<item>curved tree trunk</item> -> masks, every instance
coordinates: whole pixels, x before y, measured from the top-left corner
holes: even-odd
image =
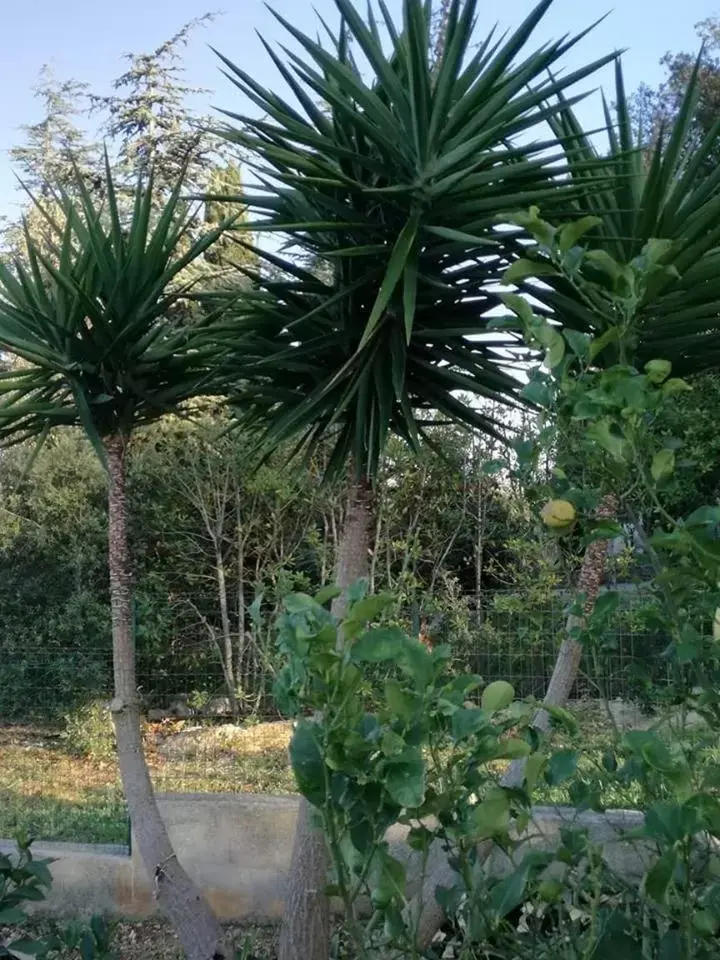
[[[563,706],[567,701],[576,680],[582,656],[582,646],[575,637],[594,607],[602,583],[609,544],[608,540],[595,540],[587,547],[578,577],[577,591],[585,596],[584,616],[569,615],[566,626],[566,635],[559,651],[544,700],[545,706]],[[438,887],[449,886],[454,882],[454,875],[446,857],[438,857],[432,870],[428,872],[420,896],[420,904],[414,905],[419,915],[417,931],[418,944],[421,949],[428,947],[445,920],[444,913],[434,895]],[[516,760],[510,766],[500,782],[507,787],[520,787],[524,780],[525,760]],[[602,498],[595,513],[596,519],[615,519],[618,511],[618,499],[613,493]],[[533,720],[533,726],[546,733],[550,726],[550,716],[546,709],[539,709]],[[478,858],[481,863],[490,855],[493,844],[488,842],[482,844],[478,852]]]
[[[223,931],[200,891],[177,860],[158,809],[144,755],[140,718],[140,705],[137,688],[132,603],[132,580],[127,531],[127,505],[125,485],[125,437],[113,436],[105,440],[110,480],[108,500],[109,512],[109,560],[115,697],[110,705],[116,734],[120,773],[136,842],[149,876],[153,881],[155,899],[177,933],[187,960],[223,960],[231,955],[225,943]]]
[[[566,625],[566,634],[558,654],[544,700],[546,706],[565,706],[576,680],[582,658],[583,648],[576,638],[578,631],[584,628],[586,618],[592,613],[604,576],[606,558],[610,542],[606,540],[595,540],[587,547],[578,576],[577,592],[585,596],[583,616],[569,615]],[[612,493],[602,499],[595,513],[596,519],[612,520],[616,518],[619,506],[617,497]],[[524,780],[525,760],[515,760],[503,778],[503,785],[513,787],[521,786]],[[533,719],[533,727],[545,733],[550,730],[550,715],[546,709],[540,709]]]
[[[329,862],[323,831],[314,827],[312,806],[302,797],[300,805],[291,862],[278,954],[278,960],[328,960],[330,944],[330,903],[325,893]],[[348,494],[347,507],[335,563],[335,583],[344,590],[333,602],[331,612],[341,621],[348,610],[347,590],[353,583],[368,576],[369,568],[369,544],[372,510],[372,491],[365,480],[352,482]]]

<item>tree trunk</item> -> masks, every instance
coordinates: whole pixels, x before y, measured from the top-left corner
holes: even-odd
[[[144,755],[140,719],[140,703],[137,690],[131,583],[132,579],[127,532],[127,504],[125,486],[125,437],[111,436],[105,442],[110,480],[108,500],[109,512],[109,562],[115,696],[110,707],[115,727],[119,767],[135,839],[149,876],[152,880],[155,899],[177,933],[187,960],[222,960],[231,956],[223,931],[200,891],[181,866],[170,843],[165,826],[158,809]]]
[[[301,797],[293,849],[277,960],[328,960],[330,945],[330,903],[325,893],[329,863],[328,855],[323,832],[314,826],[311,805]],[[369,535],[371,520],[372,490],[363,479],[350,484],[343,527],[337,549],[335,579],[344,592],[333,601],[332,614],[341,621],[347,612],[348,604],[347,589],[358,580],[369,576]]]
[[[484,561],[485,517],[486,510],[484,492],[483,478],[480,460],[478,457],[477,486],[476,515],[475,571],[475,618],[477,628],[481,627],[483,622],[483,587],[482,582]]]
[[[230,618],[225,564],[221,546],[217,541],[216,546],[215,564],[223,641],[222,653],[223,661],[223,670],[234,719],[237,721],[240,713],[235,676],[234,649]]]
[[[235,669],[235,688],[245,693],[243,687],[245,659],[246,627],[245,571],[245,539],[241,519],[240,493],[236,478],[235,497],[236,508],[237,558],[237,651]]]
[[[583,648],[576,638],[578,631],[584,628],[586,618],[592,613],[603,579],[610,540],[595,540],[587,547],[578,576],[577,592],[585,596],[583,616],[570,614],[566,624],[566,634],[558,654],[544,700],[544,706],[565,706],[576,680],[582,658]],[[595,518],[611,520],[617,517],[619,503],[616,495],[610,494],[602,499],[596,510]],[[517,760],[512,763],[503,779],[503,785],[513,787],[521,786],[524,780],[525,760]],[[546,709],[539,709],[533,720],[533,727],[545,733],[550,730],[550,715]]]
[[[586,550],[578,577],[578,592],[585,595],[584,616],[569,615],[566,627],[566,635],[560,648],[544,700],[545,706],[562,706],[566,703],[577,676],[582,656],[582,646],[575,638],[576,629],[584,626],[585,618],[591,613],[598,596],[603,578],[609,540],[596,540],[590,544]],[[420,895],[422,908],[418,924],[418,944],[421,949],[427,948],[446,918],[434,895],[438,887],[452,885],[455,877],[446,857],[437,858],[435,869],[428,872]],[[525,760],[518,760],[511,764],[501,781],[503,786],[515,788],[520,787],[524,780]],[[615,519],[618,511],[618,498],[611,493],[602,499],[596,511],[596,519]],[[550,725],[550,716],[546,709],[540,709],[533,720],[533,726],[546,733]],[[478,859],[481,864],[490,854],[493,843],[483,843],[478,852]]]

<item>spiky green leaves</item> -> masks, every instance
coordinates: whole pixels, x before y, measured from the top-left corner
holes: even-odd
[[[498,228],[498,215],[566,194],[561,146],[542,123],[564,107],[547,102],[601,65],[594,63],[558,80],[551,76],[574,39],[549,43],[532,54],[523,52],[551,0],[543,0],[514,34],[497,42],[490,36],[475,47],[476,0],[451,0],[441,58],[434,63],[430,43],[430,3],[404,1],[402,26],[396,25],[381,2],[379,23],[371,8],[364,18],[351,0],[335,0],[343,26],[325,47],[282,20],[295,45],[267,51],[294,98],[293,103],[262,87],[248,72],[224,58],[229,78],[259,111],[260,119],[231,113],[224,135],[243,147],[264,188],[245,199],[256,219],[247,229],[281,233],[288,243],[282,256],[257,250],[267,269],[248,273],[258,286],[239,325],[243,342],[237,353],[237,406],[244,419],[265,426],[268,446],[291,436],[309,444],[330,438],[333,451],[331,471],[352,457],[359,470],[373,475],[390,430],[416,445],[421,439],[426,411],[491,432],[496,427],[477,400],[514,401],[519,382],[511,374],[514,338],[496,333],[488,337],[488,313],[498,302],[495,286],[515,254],[515,238]]]
[[[564,204],[556,216],[551,204],[542,207],[542,215],[558,224],[573,208],[576,227],[592,222],[594,226],[577,241],[589,249],[600,271],[612,264],[631,264],[639,258],[651,259],[657,266],[637,308],[637,355],[633,358],[639,366],[657,356],[667,357],[679,373],[688,374],[720,364],[720,167],[708,172],[720,129],[720,123],[699,145],[693,134],[698,99],[697,69],[692,76],[679,111],[670,128],[662,130],[652,146],[643,150],[635,137],[626,99],[621,64],[616,65],[615,117],[607,110],[609,152],[602,157],[567,103],[549,120],[557,136],[563,140],[573,181],[582,189],[569,208]],[[532,292],[567,327],[594,335],[602,332],[607,321],[578,294],[566,278],[557,276]]]
[[[130,209],[124,213],[107,163],[105,203],[99,203],[79,181],[79,201],[57,197],[62,223],[46,215],[55,243],[43,248],[27,235],[27,261],[0,265],[0,349],[16,355],[26,366],[0,380],[0,433],[17,439],[40,434],[54,425],[80,424],[100,453],[102,435],[130,432],[135,425],[151,421],[190,397],[216,389],[213,361],[217,348],[212,334],[219,318],[180,307],[187,291],[182,272],[201,256],[227,227],[224,222],[195,241],[188,236],[189,219],[181,195],[181,181],[159,211],[153,204],[153,183],[139,183]]]

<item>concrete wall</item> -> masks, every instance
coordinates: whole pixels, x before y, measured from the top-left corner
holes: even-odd
[[[180,861],[205,892],[218,917],[229,920],[274,920],[281,916],[297,811],[297,798],[256,795],[181,795],[159,795],[159,806]],[[33,845],[35,857],[52,857],[53,886],[47,901],[36,908],[59,917],[88,917],[96,913],[116,917],[144,918],[155,911],[152,885],[136,851],[130,856],[126,847],[52,843]],[[526,846],[545,847],[557,845],[562,825],[586,826],[595,840],[605,843],[605,856],[614,868],[628,877],[641,877],[645,858],[641,849],[618,844],[618,832],[642,824],[642,814],[615,810],[603,816],[561,808],[537,808]],[[388,837],[395,854],[407,858],[410,851],[404,843],[404,828],[395,828]],[[509,867],[507,859],[497,855],[490,868],[501,873]],[[0,840],[0,852],[12,851],[14,844]]]

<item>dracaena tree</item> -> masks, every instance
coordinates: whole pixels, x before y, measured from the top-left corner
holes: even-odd
[[[652,241],[663,245],[654,282],[647,285],[637,309],[638,322],[630,361],[640,365],[660,355],[671,360],[677,373],[688,376],[720,364],[720,271],[720,167],[710,162],[720,138],[720,119],[698,141],[697,114],[700,103],[700,60],[696,65],[675,118],[666,126],[661,126],[650,149],[637,139],[627,104],[621,62],[616,63],[615,117],[605,105],[609,143],[604,153],[583,128],[569,102],[549,120],[556,134],[565,145],[569,174],[580,190],[563,213],[564,220],[591,217],[597,222],[582,238],[592,252],[591,270],[620,293],[628,277],[617,273],[604,254],[621,264],[629,264]],[[612,325],[603,303],[590,303],[567,277],[555,276],[533,294],[566,326],[598,337]],[[610,341],[600,358],[605,364],[618,360],[618,351]],[[540,208],[545,219],[553,221],[553,207]]]
[[[266,244],[253,249],[262,267],[245,271],[255,286],[236,325],[243,341],[236,365],[241,377],[233,400],[242,420],[261,429],[266,448],[292,437],[307,450],[321,442],[330,446],[330,474],[347,473],[352,491],[335,575],[341,588],[367,572],[368,507],[373,483],[388,436],[393,432],[420,451],[427,421],[439,416],[487,433],[497,428],[480,403],[460,400],[461,393],[477,399],[515,403],[518,383],[510,368],[517,359],[486,335],[488,311],[498,303],[494,287],[517,252],[496,221],[504,211],[573,195],[561,145],[545,123],[564,108],[552,99],[592,73],[605,59],[555,80],[552,73],[578,37],[552,42],[529,54],[524,48],[552,0],[542,1],[516,32],[497,41],[492,34],[474,46],[477,0],[452,0],[442,5],[443,42],[432,44],[433,3],[404,0],[402,25],[396,24],[383,3],[377,20],[371,7],[363,18],[350,0],[335,0],[342,24],[324,46],[280,19],[298,49],[265,47],[294,99],[292,103],[260,85],[250,74],[223,57],[229,78],[259,111],[260,118],[232,112],[223,135],[243,148],[262,188],[243,200],[256,216],[249,226],[261,233],[279,232],[286,242],[282,253],[270,253]],[[296,838],[280,952],[281,959],[324,960],[329,938],[323,843],[311,829],[308,806],[303,806]]]
[[[0,437],[7,443],[41,439],[55,427],[78,426],[84,431],[109,472],[109,560],[115,695],[111,706],[122,781],[138,847],[156,890],[158,902],[176,929],[187,957],[202,960],[227,956],[221,928],[200,893],[176,859],[156,803],[143,752],[133,630],[131,561],[127,535],[126,456],[134,430],[177,409],[179,404],[215,390],[213,331],[220,317],[190,304],[186,269],[212,245],[227,225],[223,223],[193,242],[185,240],[189,220],[179,182],[159,213],[153,206],[153,181],[138,183],[131,211],[122,215],[109,166],[106,170],[104,206],[99,206],[80,182],[76,202],[58,196],[52,209],[62,209],[62,225],[48,213],[48,226],[55,244],[39,246],[27,232],[25,260],[0,265],[0,349],[18,358],[0,382]]]
[[[698,141],[697,114],[700,96],[699,60],[676,115],[667,128],[660,128],[651,149],[636,140],[626,98],[620,61],[616,66],[615,117],[606,106],[608,149],[601,153],[567,102],[549,121],[566,150],[570,178],[581,190],[561,213],[572,220],[564,227],[547,224],[559,208],[547,204],[542,221],[534,212],[517,218],[521,257],[505,276],[534,298],[540,312],[560,322],[565,329],[592,336],[600,348],[593,361],[598,365],[628,364],[642,370],[647,363],[658,358],[671,362],[674,374],[689,376],[720,366],[720,169],[711,162],[720,136],[720,120]],[[570,617],[568,635],[561,647],[546,696],[547,704],[560,705],[570,696],[582,657],[582,648],[572,634],[578,619]],[[592,542],[584,558],[579,579],[587,614],[596,600],[603,576],[607,541]],[[619,491],[607,480],[599,509],[600,517],[614,518],[619,509]],[[550,265],[547,250],[555,246],[565,265],[561,271]],[[535,248],[527,246],[527,227],[542,239]],[[636,287],[637,267],[644,279],[641,288]],[[542,713],[540,723],[547,725],[547,714]]]

